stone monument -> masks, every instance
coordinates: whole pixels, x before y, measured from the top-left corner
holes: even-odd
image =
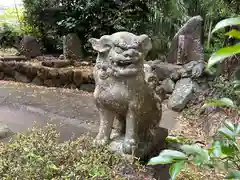
[[[150,66],[144,66],[144,59],[149,50],[152,48],[151,39],[146,35],[142,35],[138,36],[128,32],[118,32],[111,35],[105,35],[98,39],[93,38],[89,40],[94,50],[98,52],[96,63],[94,70],[94,77],[96,85],[94,93],[95,102],[100,115],[100,125],[98,134],[95,140],[97,144],[104,145],[109,144],[112,151],[123,154],[127,154],[142,158],[149,156],[154,151],[160,152],[156,147],[159,147],[164,144],[164,141],[168,134],[167,130],[159,127],[162,115],[162,110],[160,94],[156,87],[153,73]]]
[[[202,22],[203,20],[201,16],[194,16],[187,21],[180,29],[173,38],[167,58],[167,62],[151,61],[147,62],[154,70],[158,78],[161,82],[160,83],[165,92],[169,95],[168,102],[168,107],[173,110],[178,112],[182,111],[187,104],[192,98],[194,93],[204,90],[206,86],[206,78],[201,76],[204,74],[205,63],[204,60],[203,45],[201,40],[202,38]]]
[[[24,55],[28,59],[34,58],[41,55],[41,47],[39,43],[38,42],[36,37],[24,35],[23,38],[17,37],[16,40],[15,48],[16,46],[19,52],[18,55]]]
[[[81,41],[77,35],[76,33],[71,33],[64,36],[63,37],[63,56],[65,59],[74,60],[81,60],[83,58],[82,45]]]

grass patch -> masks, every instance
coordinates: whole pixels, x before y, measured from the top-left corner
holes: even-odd
[[[113,154],[108,151],[107,147],[97,147],[92,142],[92,138],[85,136],[80,137],[76,140],[70,140],[63,143],[59,143],[59,136],[54,125],[48,124],[46,127],[40,128],[35,127],[26,134],[17,134],[9,143],[0,145],[0,175],[1,179],[21,179],[30,180],[34,179],[38,180],[47,179],[63,180],[78,179],[110,179],[120,180],[129,179],[142,179],[146,178],[145,174],[146,170],[143,165],[142,167],[137,160],[134,164],[131,164],[121,156]]]
[[[23,8],[21,8],[17,7],[19,8],[9,7],[8,8],[4,8],[4,13],[0,14],[0,22],[5,21],[5,22],[8,21],[18,21],[18,17],[22,17],[23,13]]]

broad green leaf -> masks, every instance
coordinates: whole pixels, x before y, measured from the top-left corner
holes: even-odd
[[[238,83],[233,83],[235,91],[236,90],[240,90],[240,84]]]
[[[175,161],[173,160],[186,160],[187,158],[187,156],[183,153],[178,151],[172,150],[163,150],[159,155],[159,156],[151,158],[149,162],[148,161],[148,165],[165,164],[169,164],[173,162]]]
[[[233,87],[235,91],[240,91],[240,80],[236,78],[240,78],[238,77],[234,77],[238,80],[233,81]],[[236,74],[236,76],[237,76],[237,75]]]
[[[234,17],[236,18],[231,18],[225,19],[217,23],[213,30],[212,29],[212,33],[213,33],[220,29],[227,27],[227,26],[238,25],[240,24],[240,17]]]
[[[240,45],[238,44],[236,44],[232,46],[227,46],[223,48],[222,48],[215,52],[216,55],[223,55],[230,54],[236,51],[237,51],[238,54],[239,52]]]
[[[210,158],[207,150],[204,149],[199,146],[200,145],[195,144],[193,145],[182,145],[181,148],[185,153],[191,155],[189,154],[197,156],[196,157],[196,161],[199,157],[201,159],[198,159],[202,162],[208,161]]]
[[[235,131],[237,132],[235,132],[238,136],[240,133],[240,124],[239,122],[236,126],[236,130]]]
[[[183,145],[182,144],[181,149],[188,154],[198,154],[201,149],[202,149],[199,145],[195,144],[191,145]]]
[[[228,139],[230,140],[234,140],[235,138],[235,133],[230,130],[228,128],[222,127],[224,128],[221,128],[217,131]]]
[[[175,163],[171,166],[169,172],[170,170],[171,179],[174,180],[175,180],[178,175],[181,171],[181,170],[185,168],[186,164],[186,162],[184,161],[179,161],[181,162],[177,162]]]
[[[240,80],[236,80],[232,82],[235,84],[240,84]]]
[[[238,150],[235,145],[229,142],[225,141],[221,142],[221,145],[222,153],[228,156],[231,156]]]
[[[163,157],[166,157],[171,158],[175,160],[183,160],[187,159],[187,156],[183,153],[179,151],[173,150],[163,150],[159,155]]]
[[[234,179],[239,180],[240,178],[240,171],[233,171],[229,173],[228,174],[225,178],[226,179]]]
[[[229,169],[229,163],[227,159],[224,163],[224,167],[226,171],[227,170]]]
[[[235,141],[233,144],[233,145],[236,150],[236,152],[237,150],[239,154],[240,148],[238,142]]]
[[[214,164],[215,168],[221,171],[225,171],[226,169],[226,165],[228,164],[224,163],[226,162],[221,160],[218,160],[214,161]]]
[[[198,155],[194,155],[196,156],[192,159],[192,161],[195,165],[200,166],[206,162],[202,157],[203,156]]]
[[[177,137],[172,136],[168,136],[166,139],[166,141],[171,142],[177,142],[178,143],[179,142],[179,138]]]
[[[225,34],[226,35],[231,36],[237,39],[240,39],[240,31],[238,31],[234,29],[233,30]]]
[[[235,105],[233,101],[231,99],[227,98],[223,98],[219,99],[215,99],[209,100],[202,106],[205,107],[211,106],[218,107],[235,107]]]
[[[235,128],[233,123],[230,121],[226,121],[223,123],[224,125],[225,126],[231,131],[234,132]]]
[[[151,158],[148,163],[147,165],[152,165],[165,164],[169,164],[173,162],[173,159],[169,157],[165,157],[160,155],[159,156]]]
[[[235,81],[240,81],[240,66],[238,66],[234,72],[234,77]]]
[[[212,55],[208,61],[207,68],[210,68],[214,65],[221,62],[225,59],[234,55],[240,53],[240,44],[235,45],[226,47],[220,49]]]
[[[168,136],[166,139],[167,142],[170,142],[181,143],[185,142],[186,139],[182,137],[180,137]]]
[[[217,157],[221,157],[222,156],[221,143],[219,141],[215,141],[212,146],[212,150],[213,154]]]
[[[220,101],[223,105],[224,103],[226,107],[235,107],[235,105],[233,101],[229,98],[221,98]]]

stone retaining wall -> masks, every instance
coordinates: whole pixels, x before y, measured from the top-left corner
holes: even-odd
[[[0,80],[8,80],[26,83],[32,83],[38,85],[52,87],[80,88],[83,84],[95,84],[92,75],[92,65],[83,64],[75,64],[71,62],[67,61],[55,60],[57,61],[39,62],[29,62],[7,61],[0,61]]]

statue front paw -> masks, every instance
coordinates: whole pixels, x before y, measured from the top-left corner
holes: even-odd
[[[126,154],[134,154],[135,151],[137,147],[137,143],[135,139],[126,139],[123,144],[123,152]]]
[[[112,139],[116,138],[121,136],[123,134],[119,131],[121,130],[112,129],[111,138]]]
[[[94,143],[96,145],[104,146],[108,144],[109,140],[109,138],[105,137],[99,137],[99,135],[95,138]]]

